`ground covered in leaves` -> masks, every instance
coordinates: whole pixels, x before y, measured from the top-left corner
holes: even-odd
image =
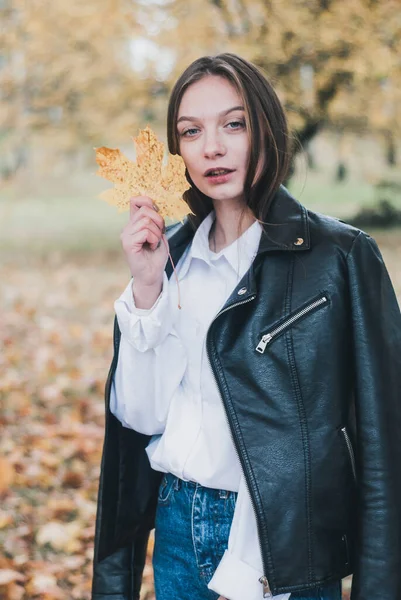
[[[96,500],[104,421],[103,389],[111,357],[111,338],[114,300],[126,286],[128,273],[121,255],[86,253],[80,255],[53,253],[42,259],[22,253],[5,257],[0,268],[0,300],[2,308],[0,316],[0,398],[2,406],[0,421],[2,433],[0,443],[0,545],[3,550],[0,557],[0,599],[7,600],[43,599],[48,600],[88,600],[90,596]],[[398,293],[401,298],[401,231],[376,236],[383,252]],[[149,560],[145,573],[142,600],[153,600],[151,567]]]

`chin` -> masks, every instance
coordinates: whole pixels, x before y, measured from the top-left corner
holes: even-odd
[[[221,193],[217,193],[213,191],[212,189],[210,193],[206,193],[212,200],[219,201],[229,201],[238,200],[242,198],[243,198],[243,191],[223,191],[222,189]]]
[[[192,180],[194,184],[201,193],[215,201],[237,200],[243,198],[243,186],[241,189],[239,186],[231,187],[222,185],[220,188],[213,186],[207,187],[200,185],[194,180]]]

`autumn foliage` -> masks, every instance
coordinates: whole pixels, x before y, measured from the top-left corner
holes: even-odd
[[[104,407],[103,392],[112,350],[113,300],[117,298],[125,284],[126,271],[119,256],[112,261],[104,257],[98,259],[81,257],[77,262],[65,257],[31,264],[28,270],[24,260],[19,264],[2,265],[0,293],[2,309],[0,320],[0,429],[0,600],[89,600],[90,596],[97,490],[104,431]],[[152,600],[152,573],[148,565],[145,576],[143,599]]]
[[[86,0],[28,2],[21,0],[2,0],[0,8],[0,149],[13,151],[20,163],[33,157],[29,152],[38,135],[42,146],[47,142],[48,161],[77,149],[86,150],[89,162],[92,147],[103,143],[106,131],[113,133],[113,144],[124,142],[126,133],[149,121],[164,130],[167,96],[178,74],[194,59],[206,54],[215,54],[225,51],[236,52],[260,66],[272,80],[288,112],[291,127],[303,144],[307,144],[327,124],[341,131],[372,131],[391,144],[401,134],[401,64],[401,14],[399,0],[172,0],[168,2],[144,2],[140,0]],[[144,44],[142,53],[133,43],[137,40]]]

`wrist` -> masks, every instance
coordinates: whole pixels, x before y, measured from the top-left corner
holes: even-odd
[[[152,308],[162,291],[163,285],[163,278],[158,282],[148,284],[144,284],[134,280],[132,286],[132,290],[135,307],[141,309],[148,309]]]

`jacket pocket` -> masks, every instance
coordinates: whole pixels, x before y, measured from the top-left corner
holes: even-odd
[[[289,328],[296,323],[317,310],[323,307],[329,303],[328,296],[323,293],[295,311],[262,336],[256,348],[256,351],[263,354],[267,346],[283,333]]]
[[[349,435],[345,426],[341,428],[341,433],[346,446],[351,466],[353,476],[355,483],[357,478],[356,471],[356,467],[355,456],[351,441]]]

